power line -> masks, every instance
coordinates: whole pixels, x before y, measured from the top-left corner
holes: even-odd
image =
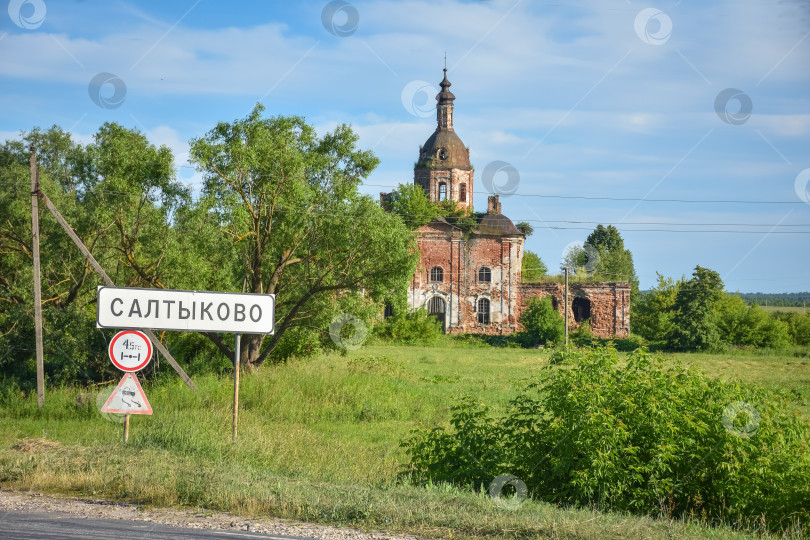
[[[502,193],[484,192],[489,195],[501,195],[505,197],[512,196],[545,198],[566,199],[589,200],[636,202],[660,202],[683,203],[705,203],[709,204],[713,203],[732,204],[808,204],[803,201],[762,201],[740,200],[711,200],[689,199],[662,199],[619,197],[603,197],[571,195],[550,195],[515,192],[507,194]],[[363,183],[362,186],[373,187],[381,187],[391,189],[397,189],[397,186],[381,185]]]

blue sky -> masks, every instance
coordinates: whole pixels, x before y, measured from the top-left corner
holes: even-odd
[[[527,0],[295,2],[215,2],[211,0],[163,2],[12,0],[0,19],[0,137],[16,138],[21,130],[58,124],[85,143],[105,120],[140,129],[156,144],[166,144],[176,152],[179,179],[198,187],[200,178],[187,162],[188,140],[206,133],[219,121],[242,118],[261,100],[269,114],[301,114],[321,132],[347,122],[361,135],[360,146],[372,149],[382,161],[362,190],[374,194],[411,181],[418,148],[436,127],[433,109],[445,53],[456,106],[455,125],[476,169],[474,206],[486,209],[487,185],[502,193],[503,212],[515,221],[529,221],[536,229],[526,244],[555,270],[568,244],[582,241],[597,223],[616,224],[633,253],[642,288],[653,286],[656,271],[677,278],[699,265],[719,271],[729,290],[776,292],[810,290],[810,4],[805,0],[718,1],[712,2],[597,0],[538,2]],[[482,179],[488,164],[504,161],[517,171],[515,193],[505,170]],[[749,202],[668,202],[664,200]]]

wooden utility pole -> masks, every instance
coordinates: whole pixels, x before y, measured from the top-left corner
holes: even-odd
[[[569,332],[568,327],[569,324],[568,319],[569,306],[568,299],[568,284],[569,268],[566,266],[564,269],[565,278],[564,299],[565,308],[564,311],[565,346],[568,347],[568,336]]]
[[[36,161],[36,154],[33,144],[30,148],[30,171],[32,215],[32,239],[34,294],[35,341],[36,359],[36,378],[38,407],[42,408],[44,404],[44,374],[42,316],[41,279],[39,237],[39,214],[38,207],[39,185],[39,171]]]

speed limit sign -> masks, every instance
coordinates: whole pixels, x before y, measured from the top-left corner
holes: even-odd
[[[114,336],[109,345],[109,356],[114,366],[123,371],[128,372],[136,372],[141,370],[146,367],[151,359],[152,353],[152,344],[148,337],[142,332],[135,330],[126,330],[118,333]]]

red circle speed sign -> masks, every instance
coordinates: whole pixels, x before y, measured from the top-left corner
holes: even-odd
[[[152,353],[152,344],[148,337],[140,331],[132,330],[126,330],[118,333],[114,336],[109,345],[109,356],[114,366],[123,371],[128,372],[136,372],[142,370],[148,364],[151,359]]]

